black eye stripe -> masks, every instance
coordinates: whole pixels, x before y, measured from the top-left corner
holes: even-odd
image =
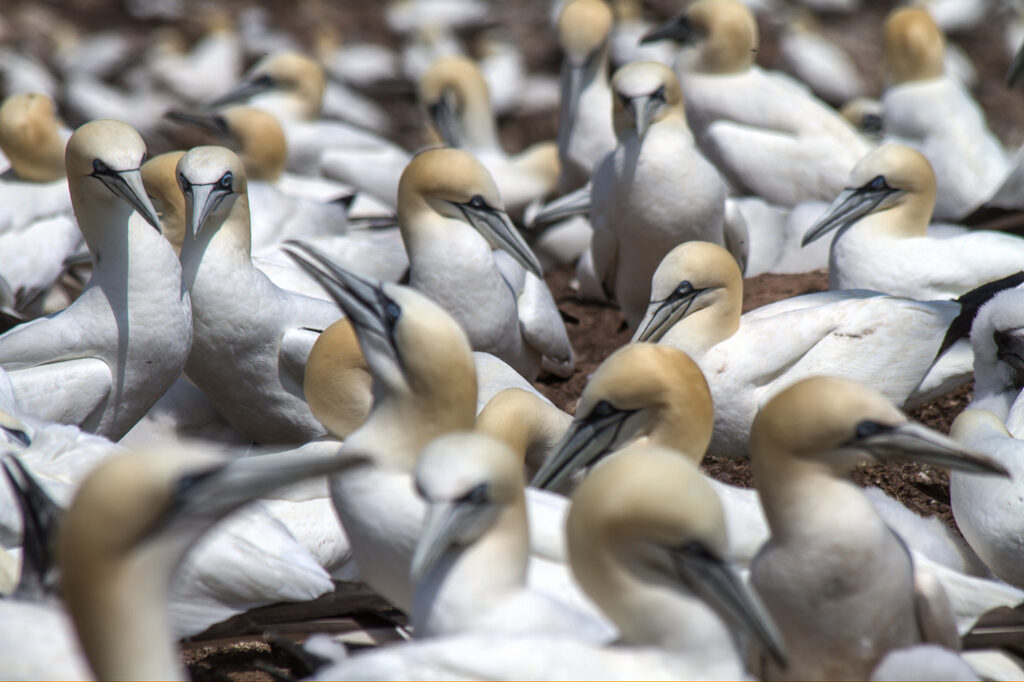
[[[456,500],[461,503],[478,504],[482,504],[488,502],[489,497],[488,485],[485,483],[480,483]]]
[[[886,179],[882,175],[878,175],[863,187],[875,191],[890,190],[892,189],[887,183]]]

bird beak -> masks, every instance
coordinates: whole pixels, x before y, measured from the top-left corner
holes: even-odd
[[[12,423],[0,423],[0,428],[8,437],[26,448],[32,446],[32,441],[25,426],[20,424],[16,426]]]
[[[638,139],[642,142],[652,120],[661,103],[656,98],[649,96],[638,96],[629,99],[628,106],[629,111],[634,123]]]
[[[428,112],[432,122],[443,142],[446,146],[456,148],[460,147],[461,140],[460,127],[453,102],[454,96],[449,89],[445,89],[437,101],[429,105]]]
[[[693,43],[701,37],[700,32],[693,28],[686,16],[681,14],[651,29],[641,37],[639,44],[646,44],[660,40],[667,39],[673,40],[681,45],[688,45]]]
[[[588,183],[579,189],[553,200],[536,213],[528,229],[532,231],[577,215],[586,215],[589,211],[591,200],[591,185]]]
[[[332,473],[351,463],[353,459],[341,456],[336,452],[303,452],[289,451],[242,457],[197,468],[182,475],[179,480],[176,496],[148,534],[162,533],[167,530],[188,529],[201,531],[248,502],[289,484],[308,478]]]
[[[193,114],[177,111],[169,111],[164,116],[164,118],[175,123],[191,127],[212,135],[223,141],[230,140],[230,135],[225,123],[224,119],[216,115]]]
[[[230,193],[220,188],[216,182],[206,184],[189,184],[183,192],[186,202],[187,215],[192,237],[195,238],[206,224],[211,216]]]
[[[711,554],[700,543],[692,543],[669,551],[677,575],[689,588],[717,612],[728,624],[752,637],[783,668],[786,664],[786,654],[782,636],[767,610],[755,592],[749,588],[738,573],[729,565]]]
[[[1024,71],[1024,43],[1016,52],[1010,67],[1007,72],[1005,79],[1007,87],[1013,87]]]
[[[256,78],[244,81],[228,92],[222,95],[208,104],[208,108],[219,108],[231,104],[248,101],[250,98],[274,88],[275,84],[270,78],[262,77]]]
[[[662,301],[652,301],[631,342],[645,342],[656,343],[681,319],[689,314],[695,300],[703,293],[713,289],[691,289],[682,292],[678,288]]]
[[[460,544],[460,538],[464,538],[472,527],[479,523],[479,516],[487,507],[455,501],[457,502],[433,502],[428,504],[423,527],[411,563],[411,576],[413,584],[421,582],[431,571],[450,548]]]
[[[2,468],[16,499],[22,518],[22,538],[23,556],[21,576],[13,593],[15,597],[37,600],[56,593],[58,578],[53,544],[64,512],[51,498],[15,455],[10,454],[3,459]]]
[[[1003,466],[986,456],[968,449],[963,445],[941,434],[915,422],[908,421],[869,436],[855,440],[851,445],[867,452],[878,460],[909,460],[974,473],[996,474],[1009,477],[1009,473]]]
[[[997,359],[1003,362],[1015,370],[1024,370],[1024,328],[1018,328],[1007,330],[1000,330],[994,333],[994,340],[997,346]]]
[[[464,203],[456,203],[470,224],[493,246],[506,252],[517,262],[539,278],[543,278],[543,272],[539,261],[510,219],[505,211],[498,209],[490,208],[478,209]]]
[[[829,208],[825,216],[807,231],[801,243],[802,248],[830,232],[838,228],[840,233],[846,230],[862,217],[873,211],[888,198],[900,191],[889,188],[874,190],[866,187],[843,190]]]
[[[142,218],[159,232],[161,232],[160,222],[156,212],[146,192],[139,168],[122,171],[113,171],[94,174],[110,191],[130,205]]]
[[[560,118],[557,133],[557,145],[560,150],[567,150],[570,143],[575,121],[578,113],[582,91],[586,75],[597,55],[597,51],[591,54],[582,63],[577,63],[569,59],[565,59],[562,66],[564,101],[566,105],[564,116]]]
[[[547,489],[555,489],[577,472],[589,466],[635,436],[639,429],[639,424],[629,421],[639,410],[620,410],[616,409],[606,416],[600,417],[593,415],[583,419],[574,419],[560,441],[551,454],[534,476],[530,484],[535,487]]]
[[[394,366],[402,367],[397,350],[393,342],[389,326],[385,321],[386,307],[390,300],[379,284],[358,276],[339,267],[317,248],[299,241],[287,241],[283,249],[304,270],[321,285],[344,312],[352,324],[368,361],[382,355]]]

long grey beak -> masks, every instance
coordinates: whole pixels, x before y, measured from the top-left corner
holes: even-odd
[[[273,80],[266,76],[257,76],[259,77],[244,81],[228,92],[208,103],[207,106],[211,108],[218,108],[230,104],[244,102],[257,95],[272,89],[275,87]]]
[[[660,301],[652,301],[631,342],[646,342],[657,343],[681,319],[688,315],[695,301],[701,294],[710,289],[694,289],[687,281],[680,283],[670,295]]]
[[[941,434],[915,422],[908,421],[894,427],[881,430],[871,435],[857,439],[852,445],[867,452],[877,459],[911,460],[973,473],[996,474],[1009,477],[1009,472],[997,462],[984,455],[968,449],[963,445]]]
[[[589,213],[591,202],[591,185],[588,183],[579,189],[564,195],[548,203],[535,215],[528,229],[535,230],[541,227],[555,223],[577,215],[584,215]]]
[[[207,184],[189,184],[183,191],[186,203],[187,218],[192,238],[196,237],[227,195],[227,193],[219,190],[217,183]]]
[[[179,111],[170,111],[163,115],[165,119],[183,125],[197,129],[209,134],[213,135],[222,140],[229,140],[231,136],[228,130],[226,122],[223,118],[217,115],[192,114]]]
[[[865,187],[853,189],[845,189],[832,204],[823,218],[810,228],[802,239],[801,246],[805,246],[834,230],[838,228],[840,233],[854,224],[857,220],[871,212],[890,196],[899,191],[888,187],[876,190]]]
[[[530,485],[546,489],[555,489],[577,472],[591,465],[601,458],[631,439],[636,435],[636,426],[628,423],[630,419],[637,411],[612,409],[609,413],[601,416],[592,414],[582,419],[574,419],[560,441],[532,479]]]
[[[446,146],[457,148],[461,147],[461,138],[459,122],[455,110],[453,102],[453,96],[447,88],[441,94],[440,99],[429,105],[428,110],[432,123]]]
[[[685,15],[680,14],[651,29],[641,37],[639,44],[646,44],[660,40],[669,39],[683,45],[691,44],[701,37],[699,32],[694,29]]]
[[[1006,75],[1005,80],[1007,87],[1013,87],[1024,71],[1024,42],[1016,52]]]
[[[733,568],[710,553],[700,543],[691,543],[683,547],[670,550],[671,559],[678,575],[687,586],[710,606],[732,627],[745,633],[752,638],[778,663],[784,667],[787,659],[782,636],[767,610],[755,592],[751,590]]]
[[[478,209],[464,203],[457,203],[469,223],[495,247],[503,250],[527,270],[531,272],[539,278],[543,278],[543,271],[539,261],[508,216],[504,211],[492,208]]]
[[[449,549],[457,544],[458,539],[473,522],[473,516],[481,511],[476,505],[461,504],[457,502],[432,502],[428,504],[423,527],[411,563],[411,578],[415,585],[426,577]]]
[[[337,266],[329,257],[313,246],[299,241],[287,241],[283,249],[304,270],[319,283],[345,313],[352,323],[368,361],[374,351],[387,357],[392,364],[400,366],[397,350],[392,339],[389,318],[396,318],[400,312],[395,303],[388,298],[379,284],[356,275]]]
[[[630,113],[636,130],[638,139],[642,142],[653,118],[660,104],[659,100],[652,96],[637,96],[630,99],[628,104]]]
[[[569,59],[564,59],[562,69],[562,88],[563,106],[559,118],[556,140],[559,150],[566,151],[570,145],[579,107],[585,77],[590,64],[590,59],[580,64],[572,63]]]
[[[997,347],[997,358],[1015,370],[1019,371],[1024,370],[1024,328],[1006,330],[998,330],[994,332],[993,337]]]
[[[15,455],[8,455],[3,459],[2,468],[16,499],[22,518],[23,557],[21,574],[13,593],[14,597],[29,600],[41,600],[57,592],[59,576],[55,558],[54,543],[64,511],[56,504]]]
[[[161,232],[160,222],[156,212],[146,192],[139,168],[122,171],[112,171],[94,174],[110,191],[130,205],[142,218],[159,232]]]

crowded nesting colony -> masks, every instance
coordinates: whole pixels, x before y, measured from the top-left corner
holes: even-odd
[[[499,4],[476,0],[401,0],[360,9],[322,4],[130,0],[79,7],[15,1],[0,22],[0,151],[0,562],[0,679],[172,679],[225,674],[213,652],[275,651],[278,679],[1022,679],[1024,662],[1024,425],[1024,154],[1024,96],[1009,89],[1024,68],[1023,11],[992,0],[875,3],[852,0],[561,0]],[[1011,101],[997,137],[972,91]],[[978,64],[945,33],[988,48]],[[922,423],[907,416],[922,405],[947,418]],[[761,291],[760,307],[745,306],[744,289]],[[863,464],[885,473],[864,488]]]

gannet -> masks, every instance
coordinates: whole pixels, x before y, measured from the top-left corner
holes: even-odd
[[[424,74],[419,83],[418,93],[421,104],[428,112],[432,126],[446,146],[463,149],[472,154],[485,166],[495,182],[510,214],[520,216],[529,202],[547,195],[555,189],[559,174],[557,149],[553,142],[540,142],[513,156],[507,155],[499,143],[494,113],[491,106],[488,86],[476,64],[467,57],[438,58]]]
[[[737,0],[699,0],[688,5],[683,14],[652,30],[644,40],[672,38],[685,45],[695,44],[693,51],[682,51],[675,65],[686,98],[687,118],[702,149],[737,189],[752,192],[775,203],[790,206],[809,199],[830,200],[841,187],[850,170],[871,148],[844,119],[786,76],[760,69],[753,63],[758,45],[758,27],[750,10]]]
[[[472,429],[477,395],[473,355],[464,331],[447,312],[415,290],[395,284],[371,282],[336,267],[313,249],[298,243],[288,249],[319,280],[344,309],[354,328],[373,380],[374,403],[367,421],[344,441],[343,451],[359,457],[363,464],[331,479],[331,497],[352,544],[354,560],[368,583],[391,602],[409,612],[413,597],[409,568],[425,507],[413,492],[411,477],[418,453],[433,438],[451,431]],[[558,565],[559,547],[551,547],[551,532],[547,532],[535,548],[531,540],[530,585],[564,595],[574,590],[563,565]],[[530,514],[546,514],[548,519],[540,524],[556,524],[563,511],[526,491]]]
[[[567,527],[573,572],[582,587],[614,622],[621,636],[614,646],[600,646],[573,636],[477,634],[415,642],[359,655],[318,672],[317,679],[637,679],[736,679],[744,676],[743,654],[734,637],[746,637],[781,660],[786,656],[776,630],[757,598],[727,562],[726,535],[717,498],[693,466],[674,453],[648,444],[635,446],[598,466],[574,494]]]
[[[306,358],[318,335],[342,315],[335,305],[280,289],[251,263],[249,216],[245,171],[237,156],[223,147],[196,147],[181,158],[177,166],[178,182],[186,201],[188,232],[181,249],[182,279],[191,296],[195,323],[195,338],[185,371],[235,428],[259,443],[302,443],[325,432],[303,399],[302,384]]]
[[[15,298],[14,309],[33,318],[42,311],[45,295],[65,270],[64,260],[82,247],[82,235],[72,215],[72,205],[64,168],[64,149],[70,132],[65,132],[57,119],[52,99],[39,93],[25,93],[8,97],[0,108],[0,147],[12,166],[0,179],[0,202],[6,207],[0,216],[0,274],[8,283]]]
[[[992,292],[980,292],[981,301],[919,301],[862,290],[834,291],[803,295],[757,308],[741,317],[742,280],[734,259],[721,247],[692,241],[670,252],[656,271],[652,286],[651,305],[633,340],[658,342],[681,349],[695,359],[707,377],[715,402],[715,431],[710,453],[745,457],[749,429],[759,405],[782,388],[802,378],[826,372],[859,381],[879,390],[895,403],[913,405],[942,394],[970,380],[972,361],[969,344],[957,338],[963,324]],[[956,343],[941,355],[935,356],[947,341]]]
[[[84,429],[117,440],[129,430],[180,374],[193,337],[188,295],[181,283],[181,269],[169,244],[161,237],[155,212],[145,193],[139,171],[146,149],[139,134],[124,123],[104,119],[80,126],[67,145],[66,160],[68,181],[78,223],[93,258],[93,275],[80,297],[65,311],[21,325],[0,337],[0,366],[9,373],[20,405],[25,412],[44,419],[79,425]]]
[[[532,477],[561,438],[572,421],[572,417],[536,394],[519,388],[514,387],[502,390],[489,400],[476,417],[475,430],[490,435],[504,442],[521,455],[528,477]]]
[[[436,438],[419,455],[414,474],[415,488],[427,505],[423,528],[411,562],[411,574],[415,587],[411,617],[417,637],[434,637],[472,631],[508,632],[522,634],[561,633],[604,643],[615,633],[600,621],[596,622],[552,595],[528,589],[526,583],[530,545],[521,456],[502,442],[480,433],[453,433]]]
[[[846,183],[846,188],[837,196],[828,210],[804,236],[804,244],[809,243],[836,229],[829,257],[829,280],[831,289],[868,289],[921,300],[953,298],[981,285],[1019,271],[1024,260],[1024,239],[999,232],[950,230],[927,233],[937,194],[935,175],[926,157],[909,147],[888,143],[871,152],[856,165]]]
[[[927,10],[920,7],[894,9],[886,19],[883,32],[886,60],[887,86],[882,95],[886,140],[908,145],[920,151],[934,167],[939,191],[935,207],[936,218],[956,221],[989,198],[1011,170],[1007,155],[997,137],[989,130],[982,110],[963,86],[943,73],[944,37]],[[943,113],[939,120],[933,116],[938,106]]]
[[[229,147],[238,155],[244,166],[248,181],[247,188],[249,196],[253,252],[257,252],[291,238],[306,238],[321,235],[344,234],[347,228],[347,200],[351,199],[351,190],[338,186],[336,200],[323,201],[304,196],[297,196],[286,191],[280,183],[287,161],[287,148],[283,129],[274,115],[253,107],[237,106],[223,109],[211,115],[192,115],[175,112],[168,113],[168,118],[200,129],[212,138],[212,143]]]
[[[956,522],[968,543],[997,577],[1019,587],[1024,587],[1024,572],[1021,559],[1024,555],[1024,538],[1021,526],[1021,476],[1024,470],[1021,465],[1024,442],[1014,438],[995,414],[982,409],[968,409],[960,414],[951,427],[951,437],[978,452],[984,453],[1010,471],[1011,480],[956,471],[950,472],[950,500]]]
[[[508,217],[496,187],[486,169],[468,153],[453,149],[432,149],[417,155],[402,174],[399,190],[398,221],[410,259],[409,284],[441,304],[466,330],[474,349],[490,352],[507,362],[531,381],[541,368],[565,377],[573,370],[574,358],[563,323],[545,282],[537,259]]]
[[[189,50],[185,49],[183,38],[174,28],[171,33],[162,33],[146,52],[144,59],[145,65],[154,80],[187,102],[198,103],[221,94],[235,82],[241,74],[242,62],[242,50],[241,41],[228,12],[214,9],[198,17],[205,34]]]
[[[1001,421],[1015,438],[1024,437],[1024,401],[1017,400],[1024,386],[1024,376],[1021,372],[1024,367],[1024,345],[1021,338],[1021,330],[1024,326],[1024,310],[1021,290],[1015,289],[998,293],[978,312],[971,329],[971,342],[974,354],[975,387],[970,407],[990,411]]]
[[[303,382],[303,392],[312,414],[322,423],[329,433],[342,440],[361,426],[369,415],[372,404],[372,375],[360,349],[353,325],[346,317],[333,323],[323,331],[310,349],[306,364]]]
[[[606,3],[599,0],[572,0],[564,5],[557,21],[557,37],[564,56],[561,68],[561,98],[559,114],[558,148],[562,174],[559,184],[564,191],[576,189],[587,182],[600,161],[617,146],[611,117],[612,95],[609,86],[609,41],[614,17]]]
[[[726,188],[714,167],[699,153],[687,124],[682,91],[671,69],[657,62],[638,62],[620,68],[613,76],[614,120],[619,143],[614,152],[605,158],[594,173],[590,219],[594,232],[591,249],[595,273],[607,295],[617,302],[631,328],[637,326],[650,299],[649,279],[663,256],[677,244],[694,239],[725,244],[722,226]]]
[[[237,87],[214,101],[211,105],[217,107],[244,102],[274,114],[284,127],[289,155],[289,169],[298,172],[317,172],[321,166],[327,175],[365,190],[387,203],[394,200],[397,178],[409,157],[407,152],[384,138],[341,121],[321,119],[325,84],[323,68],[312,58],[296,52],[279,52],[270,54],[254,64]],[[326,155],[324,150],[333,150],[332,154]]]
[[[854,62],[847,52],[820,32],[813,14],[806,10],[797,10],[784,21],[779,41],[779,49],[784,68],[809,86],[812,90],[826,101],[838,105],[866,94],[867,87]]]
[[[192,448],[167,452],[155,451],[131,453],[107,460],[80,486],[61,529],[58,552],[61,557],[62,590],[84,652],[94,673],[101,679],[181,679],[184,673],[163,605],[173,574],[183,555],[195,545],[200,536],[223,517],[250,500],[299,479],[325,474],[344,465],[335,453],[315,455],[293,453],[227,460],[210,452]]]
[[[772,535],[751,564],[751,581],[782,632],[789,656],[788,666],[765,661],[763,678],[865,679],[888,651],[930,641],[954,649],[959,643],[944,592],[915,576],[909,549],[882,521],[856,485],[840,478],[858,464],[878,459],[908,459],[975,472],[1006,473],[1000,465],[944,436],[911,421],[878,392],[849,380],[820,376],[803,380],[778,393],[759,411],[751,431],[751,466]]]

